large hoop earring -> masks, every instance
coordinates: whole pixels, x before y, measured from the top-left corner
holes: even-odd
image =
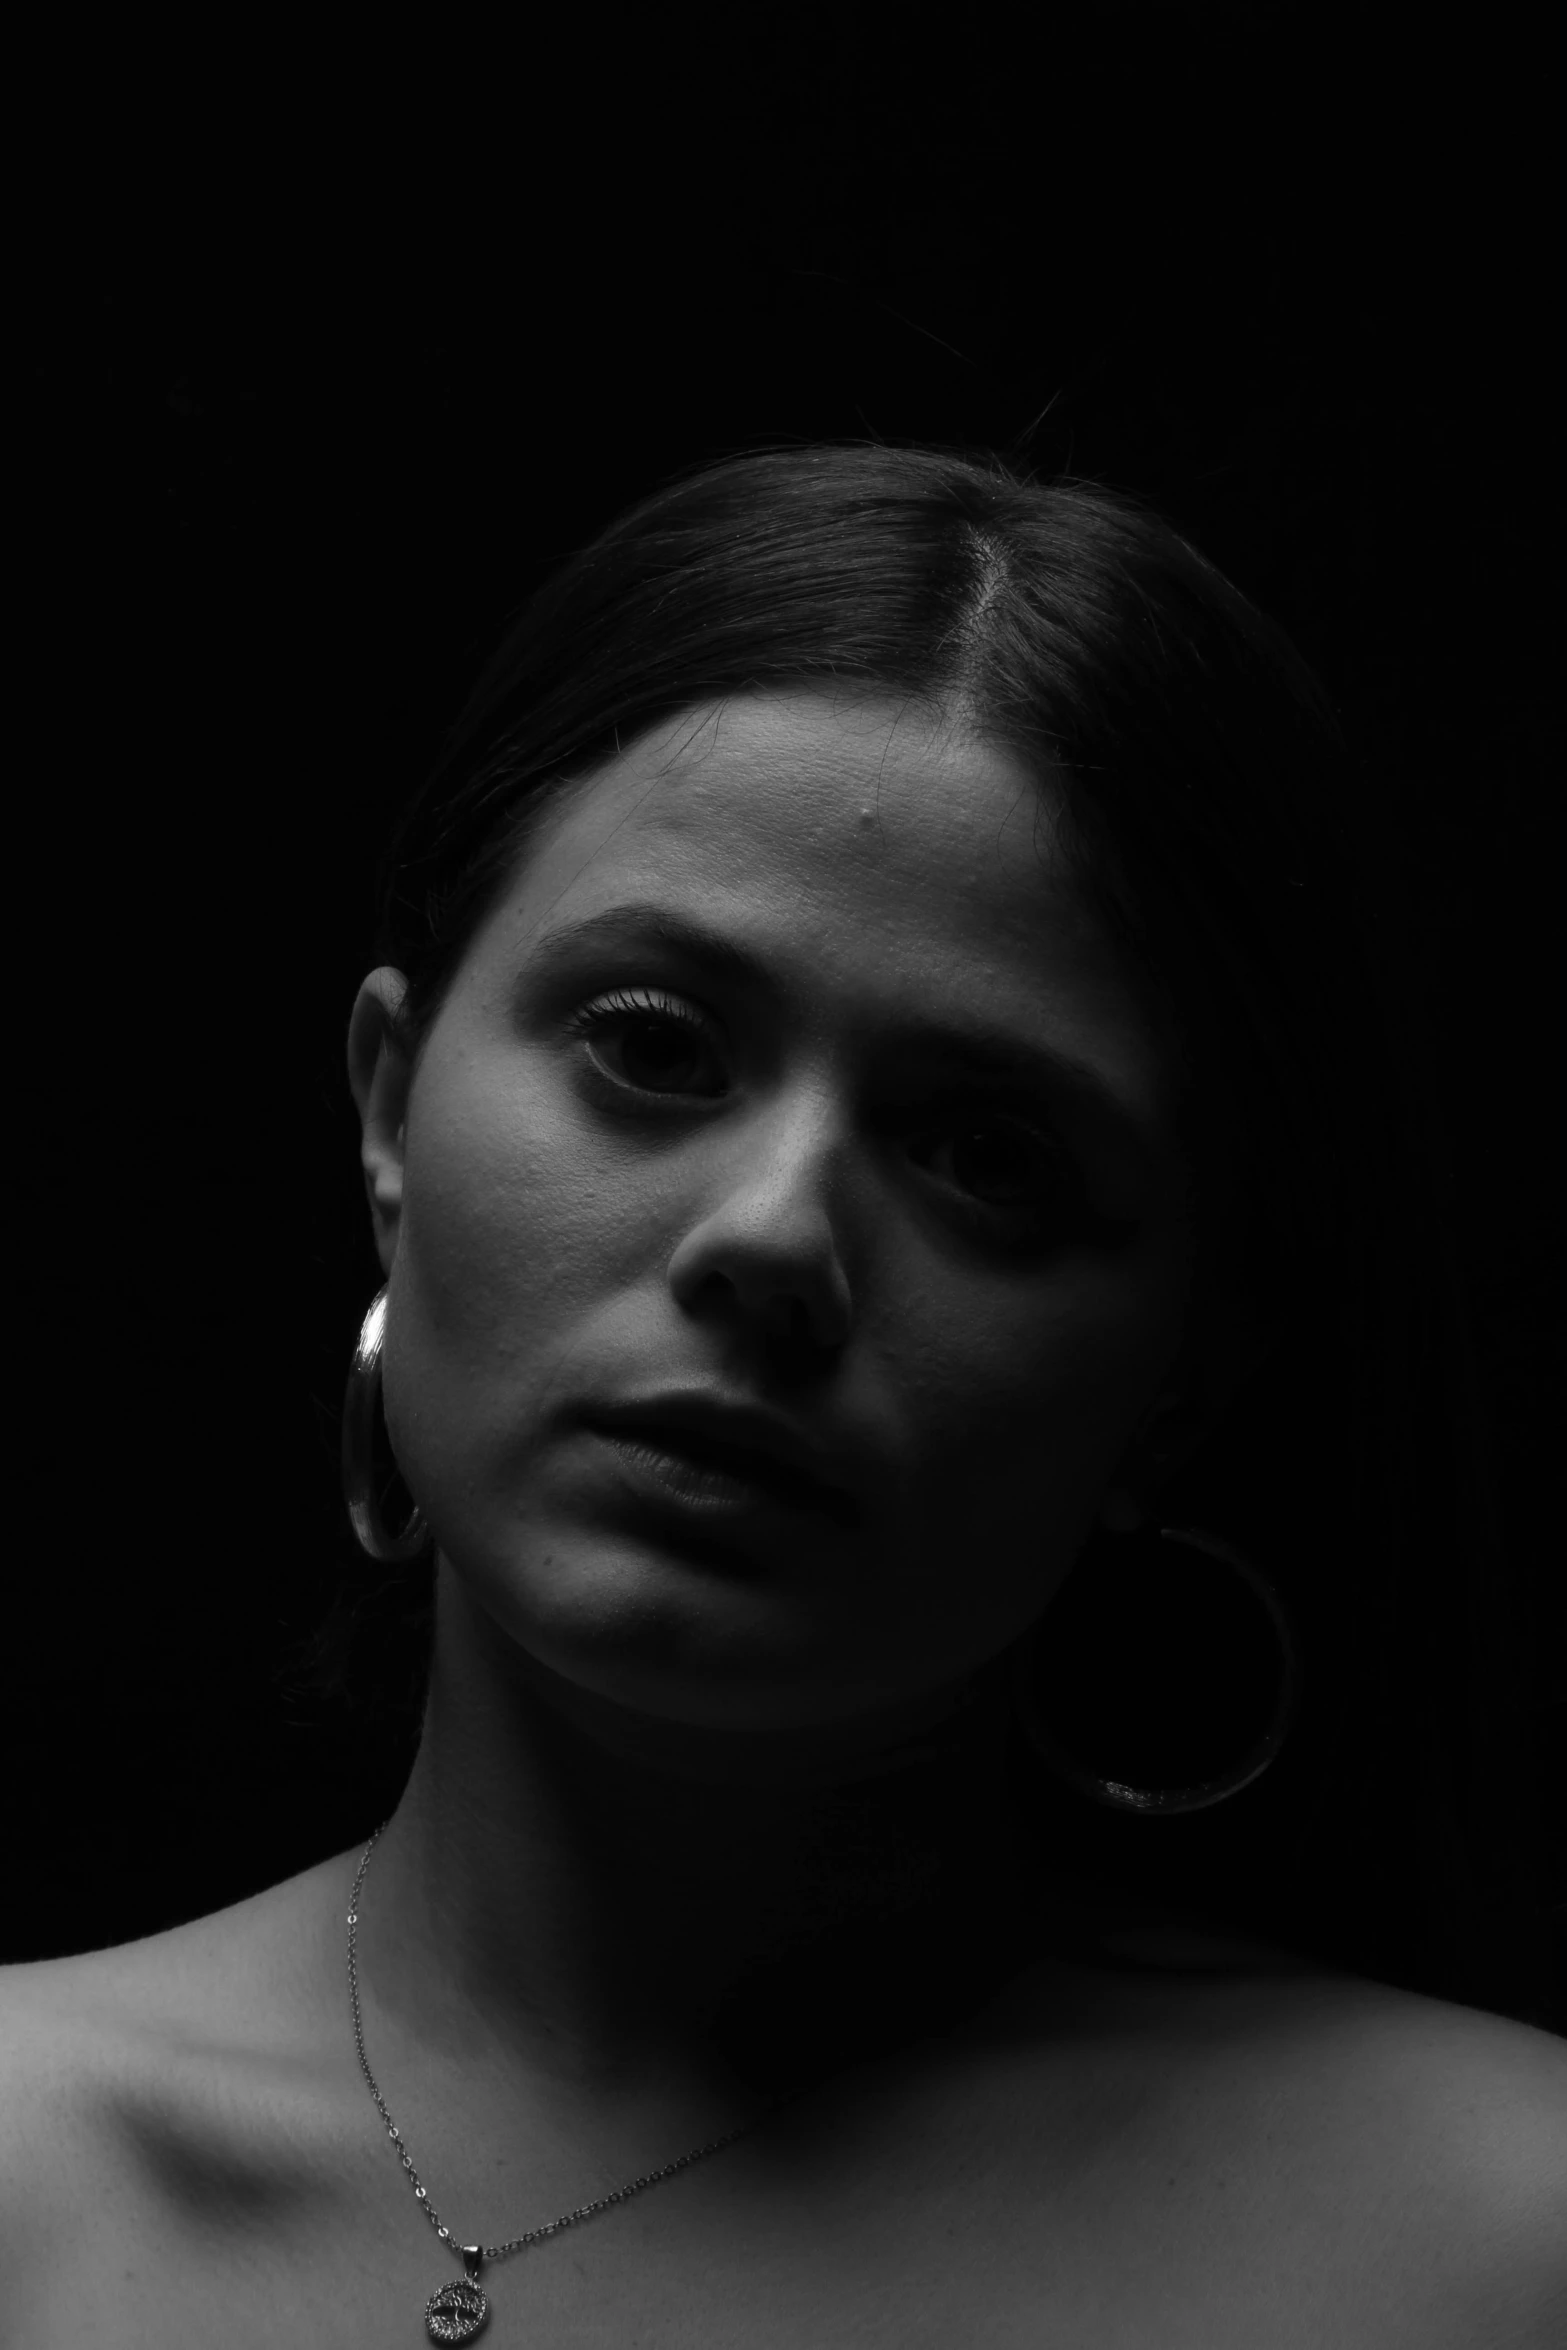
[[[1238,1572],[1268,1616],[1282,1654],[1283,1669],[1278,1699],[1266,1729],[1232,1767],[1191,1784],[1154,1788],[1138,1787],[1091,1770],[1061,1746],[1041,1712],[1033,1671],[1044,1626],[1038,1626],[1014,1658],[1011,1694],[1014,1715],[1027,1740],[1049,1769],[1090,1800],[1114,1809],[1153,1817],[1189,1813],[1226,1801],[1254,1782],[1275,1761],[1298,1711],[1302,1676],[1299,1645],[1293,1625],[1274,1584],[1255,1564],[1222,1539],[1200,1529],[1159,1528],[1160,1539],[1199,1550]]]
[[[347,1380],[342,1426],[341,1464],[344,1498],[355,1536],[368,1557],[384,1563],[402,1563],[417,1557],[429,1539],[429,1527],[416,1504],[403,1531],[394,1537],[386,1530],[374,1488],[374,1423],[381,1386],[381,1367],[388,1294],[384,1284],[364,1316]]]

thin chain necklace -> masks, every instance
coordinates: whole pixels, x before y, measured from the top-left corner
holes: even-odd
[[[597,2200],[495,2246],[459,2244],[436,2212],[373,2077],[366,2054],[357,1972],[356,1943],[360,1894],[372,1851],[389,1823],[384,1821],[369,1839],[357,1868],[347,1918],[348,1975],[356,2046],[365,2080],[422,2210],[444,2245],[463,2259],[465,2276],[440,2286],[428,2299],[425,2315],[429,2338],[440,2344],[472,2341],[488,2323],[491,2308],[479,2281],[484,2263],[501,2259],[626,2198],[737,2141],[792,2098],[776,2099],[754,2120]]]

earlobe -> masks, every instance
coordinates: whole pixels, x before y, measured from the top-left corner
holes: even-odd
[[[1212,1398],[1193,1394],[1189,1386],[1178,1387],[1160,1398],[1142,1424],[1100,1506],[1099,1523],[1111,1533],[1133,1534],[1153,1523],[1163,1487],[1205,1440],[1213,1424]]]
[[[384,1271],[390,1272],[402,1199],[404,1144],[410,1072],[392,1025],[407,986],[402,974],[387,967],[373,972],[362,985],[351,1016],[348,1040],[349,1082],[362,1124],[361,1160],[377,1247]]]
[[[1108,1532],[1131,1534],[1153,1523],[1164,1486],[1220,1428],[1233,1395],[1259,1372],[1281,1345],[1282,1333],[1275,1324],[1252,1314],[1238,1312],[1204,1348],[1192,1349],[1168,1390],[1146,1417],[1100,1507],[1099,1521]]]
[[[1169,1467],[1173,1449],[1170,1443],[1169,1423],[1180,1407],[1172,1400],[1164,1400],[1155,1406],[1121,1461],[1116,1477],[1106,1490],[1098,1515],[1101,1527],[1110,1533],[1131,1535],[1149,1525],[1159,1484]]]

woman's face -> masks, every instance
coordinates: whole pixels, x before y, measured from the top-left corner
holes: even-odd
[[[802,690],[735,698],[654,729],[558,802],[463,963],[411,1077],[380,1039],[398,975],[377,972],[362,991],[350,1044],[367,1176],[391,1296],[383,1377],[387,1417],[402,1470],[469,1602],[526,1660],[590,1698],[695,1727],[781,1729],[871,1717],[952,1687],[1029,1626],[1064,1577],[1170,1379],[1187,1310],[1191,1245],[1173,1049],[1063,878],[1048,787],[959,724],[888,700]],[[715,1472],[695,1415],[674,1427],[672,1398],[770,1415],[829,1485],[773,1490]]]

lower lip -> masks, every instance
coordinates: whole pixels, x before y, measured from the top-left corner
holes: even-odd
[[[705,1516],[732,1518],[794,1513],[834,1516],[830,1497],[803,1483],[795,1495],[669,1448],[649,1436],[592,1427],[588,1432],[611,1451],[628,1482],[648,1497],[678,1503]]]

